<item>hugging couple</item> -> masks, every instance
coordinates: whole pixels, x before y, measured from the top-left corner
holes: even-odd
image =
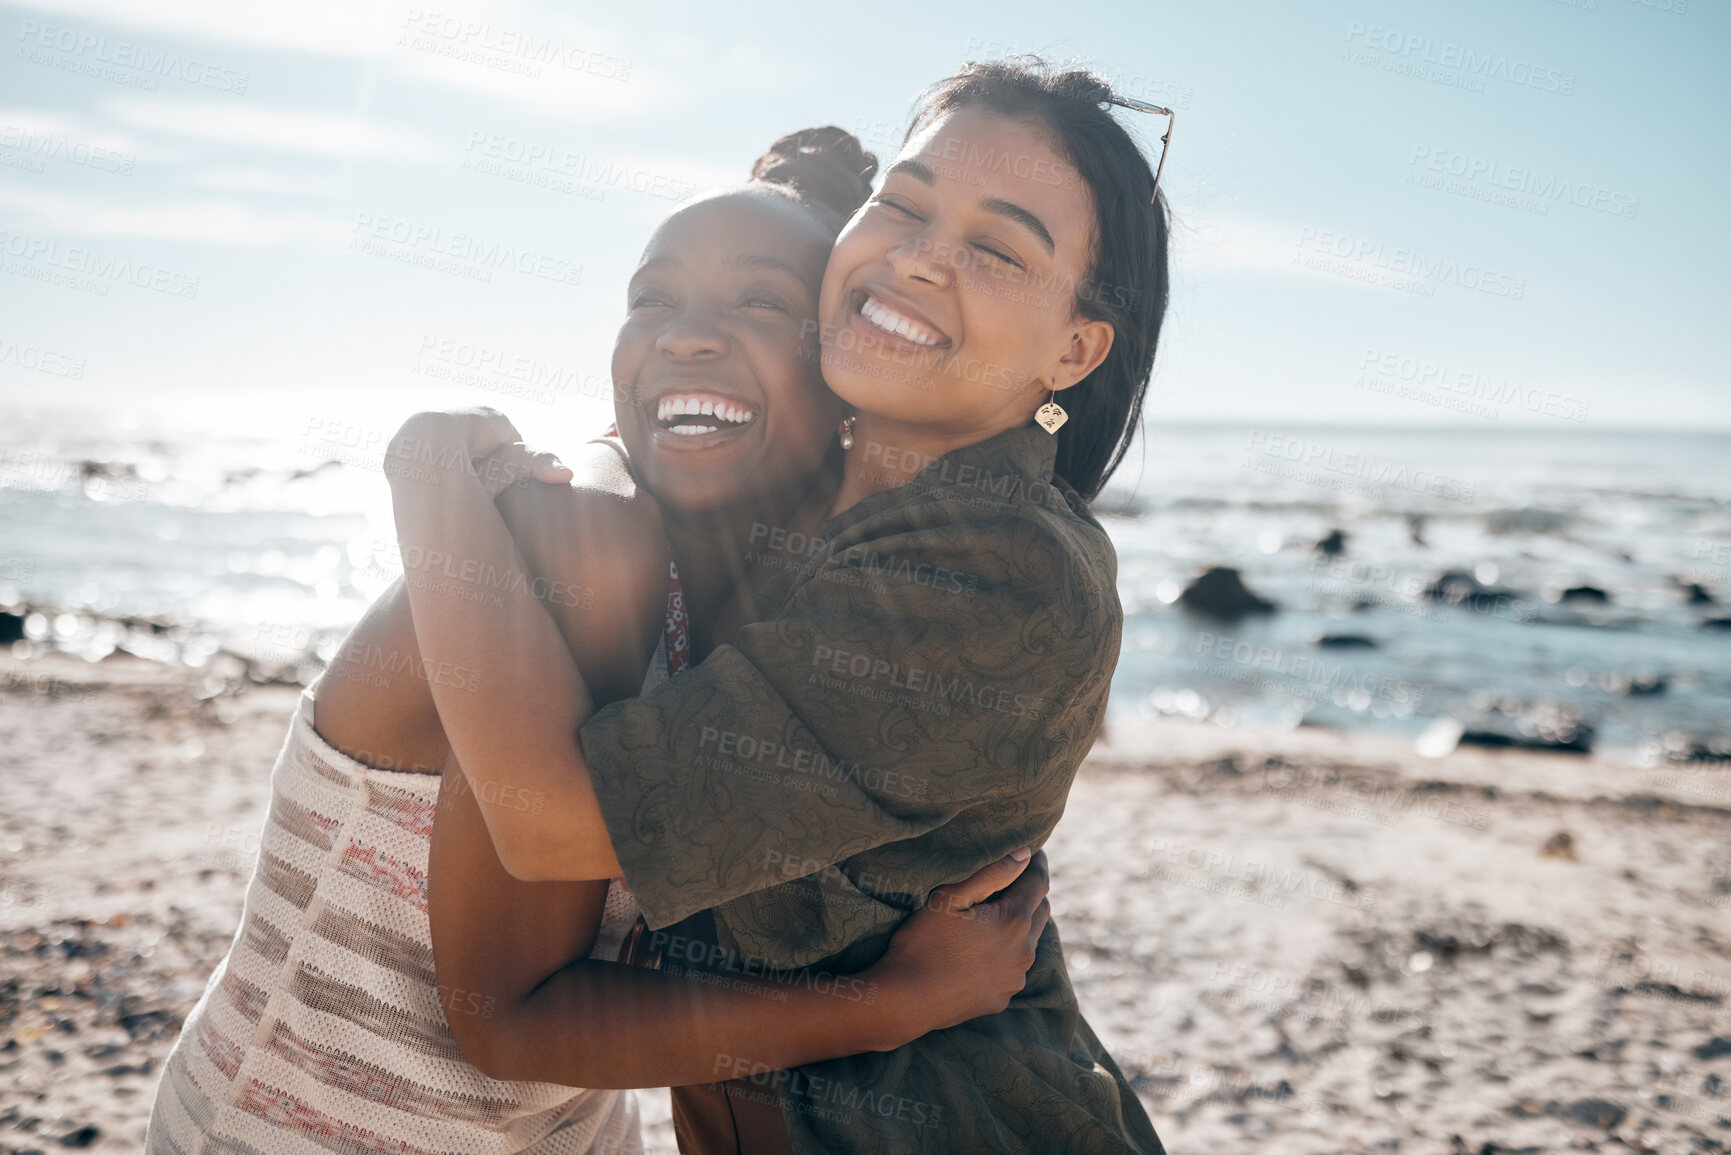
[[[273,797],[240,928],[168,1059],[149,1126],[150,1152],[639,1152],[635,1088],[669,1086],[683,1152],[1159,1152],[1162,1147],[1133,1090],[1079,1013],[1047,906],[1043,845],[1103,719],[1122,629],[1114,550],[1089,508],[1137,429],[1167,295],[1167,226],[1155,170],[1110,110],[1121,102],[1097,76],[1031,62],[970,64],[923,93],[901,152],[874,193],[877,160],[841,129],[810,129],[778,140],[741,186],[695,198],[656,228],[632,277],[614,355],[617,428],[564,459],[528,452],[504,416],[485,410],[412,416],[392,446],[422,464],[386,460],[406,577],[373,604],[298,710],[272,775]]]

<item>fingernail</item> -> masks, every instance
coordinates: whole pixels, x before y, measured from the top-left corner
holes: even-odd
[[[1031,856],[1031,850],[1027,847],[1022,847],[1012,852],[1010,857],[1018,862],[1026,862]]]

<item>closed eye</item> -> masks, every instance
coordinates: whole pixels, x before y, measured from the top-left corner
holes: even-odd
[[[665,306],[670,303],[663,294],[650,289],[642,289],[632,295],[629,301],[629,307],[633,310],[649,307]]]
[[[998,260],[1009,264],[1019,269],[1024,267],[1022,263],[1014,257],[985,244],[976,243],[975,247],[980,251]]]
[[[923,219],[913,207],[899,198],[889,198],[881,195],[875,199],[875,203],[881,207],[889,209],[907,218],[915,220]]]

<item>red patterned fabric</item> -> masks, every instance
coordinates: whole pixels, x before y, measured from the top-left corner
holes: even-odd
[[[671,676],[688,670],[692,664],[690,624],[684,603],[682,586],[675,561],[669,549],[669,587],[666,611],[666,635],[667,673]],[[619,436],[616,424],[611,424],[602,436],[615,439]]]

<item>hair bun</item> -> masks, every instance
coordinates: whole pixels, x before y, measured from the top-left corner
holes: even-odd
[[[865,150],[855,135],[833,125],[805,129],[780,138],[753,166],[751,180],[787,186],[803,198],[848,218],[869,196],[878,165],[877,156]]]

